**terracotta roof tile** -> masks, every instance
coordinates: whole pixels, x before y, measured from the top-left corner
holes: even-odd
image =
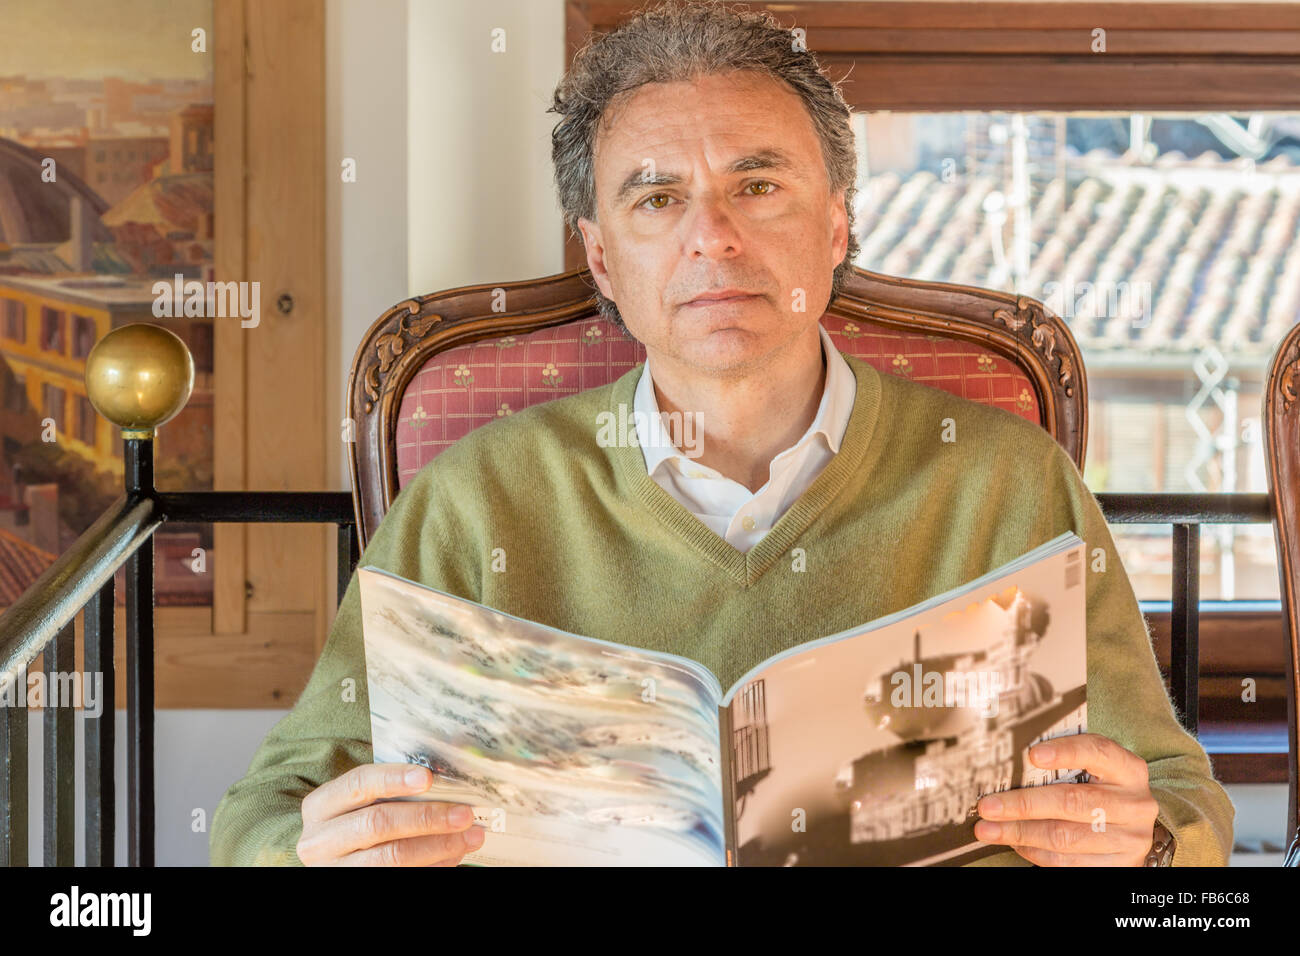
[[[1094,149],[1071,164],[1094,163],[1094,172],[1066,183],[1059,177],[1033,182],[1030,266],[1022,292],[1046,301],[1067,323],[1082,347],[1092,350],[1194,352],[1213,342],[1226,353],[1268,356],[1287,329],[1300,321],[1300,171],[1282,157],[1257,165],[1253,177],[1245,160],[1226,161],[1210,151],[1192,159],[1171,151],[1147,165]],[[926,170],[904,177],[890,171],[870,178],[858,201],[859,264],[874,272],[1012,291],[1000,269],[983,201],[1004,183],[987,174],[947,183]],[[1077,283],[1095,282],[1097,293],[1090,302]]]
[[[7,530],[0,528],[0,607],[8,608],[55,560],[56,555],[35,546]]]

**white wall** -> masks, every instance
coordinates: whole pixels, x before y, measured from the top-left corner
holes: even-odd
[[[344,417],[344,387],[362,336],[385,309],[409,296],[478,283],[519,280],[562,271],[563,229],[551,177],[550,132],[556,117],[545,112],[564,65],[563,0],[327,0],[326,49],[327,244],[329,367],[336,368],[325,407],[338,411],[325,424],[337,489],[351,489],[338,421]],[[337,171],[344,156],[357,160],[357,182],[342,183]],[[494,30],[503,30],[504,51],[492,52]]]
[[[411,0],[409,16],[409,288],[416,294],[476,283],[519,280],[562,271],[564,235],[551,177],[550,133],[557,116],[545,113],[564,66],[563,0]],[[505,50],[493,53],[494,31],[500,30]]]
[[[379,314],[408,295],[407,48],[408,0],[328,0],[326,11],[326,185],[327,367],[336,370],[327,380],[326,446],[330,451],[329,469],[335,489],[350,490],[346,453],[341,434],[347,376],[362,336]],[[340,164],[346,157],[356,161],[356,182],[342,182]]]
[[[155,858],[157,866],[200,866],[209,864],[208,840],[213,811],[230,784],[244,775],[255,748],[286,710],[159,710],[155,721]],[[40,866],[43,859],[43,713],[29,713],[29,862]],[[126,782],[126,713],[119,709],[116,722],[115,860],[118,866],[127,865]],[[74,723],[76,781],[75,804],[75,865],[84,866],[84,727],[80,710]]]

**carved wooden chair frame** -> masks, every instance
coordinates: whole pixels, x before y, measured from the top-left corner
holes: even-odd
[[[598,314],[589,270],[583,269],[521,282],[467,286],[408,299],[382,313],[357,348],[345,397],[354,428],[348,451],[360,547],[364,547],[400,489],[397,463],[396,430],[403,392],[430,357],[475,340],[527,333],[546,327],[580,321]],[[1079,349],[1067,326],[1036,299],[967,286],[899,278],[856,269],[840,295],[829,304],[826,314],[908,332],[923,332],[971,342],[999,354],[1022,369],[1035,389],[1043,425],[1083,471],[1087,431],[1087,386]],[[513,311],[492,311],[503,288]]]
[[[1289,746],[1288,769],[1289,794],[1285,840],[1288,846],[1284,866],[1300,866],[1300,762],[1296,745],[1300,736],[1300,716],[1297,712],[1297,701],[1300,697],[1300,325],[1295,325],[1274,352],[1263,398],[1264,438],[1271,507],[1277,551],[1284,634],[1288,657],[1287,690],[1287,715]]]

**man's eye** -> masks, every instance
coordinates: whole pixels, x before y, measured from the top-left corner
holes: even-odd
[[[649,204],[649,208],[660,210],[666,207],[663,205],[654,205],[654,200],[659,199],[667,200],[672,198],[665,194],[653,194],[642,201],[640,205],[644,206]],[[767,187],[763,192],[750,195],[766,196],[771,194],[771,190],[775,188],[775,184],[769,181],[757,181],[746,184],[744,188],[747,189],[754,186],[762,186]]]

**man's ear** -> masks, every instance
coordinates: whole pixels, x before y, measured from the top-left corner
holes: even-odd
[[[584,218],[578,218],[577,225],[583,238],[583,244],[589,268],[600,292],[606,297],[612,299],[612,289],[604,259],[604,249],[599,226],[595,223]]]
[[[832,268],[838,265],[847,253],[849,236],[848,217],[845,208],[845,198],[846,190],[842,189],[832,195],[831,202],[830,218],[832,231]]]

